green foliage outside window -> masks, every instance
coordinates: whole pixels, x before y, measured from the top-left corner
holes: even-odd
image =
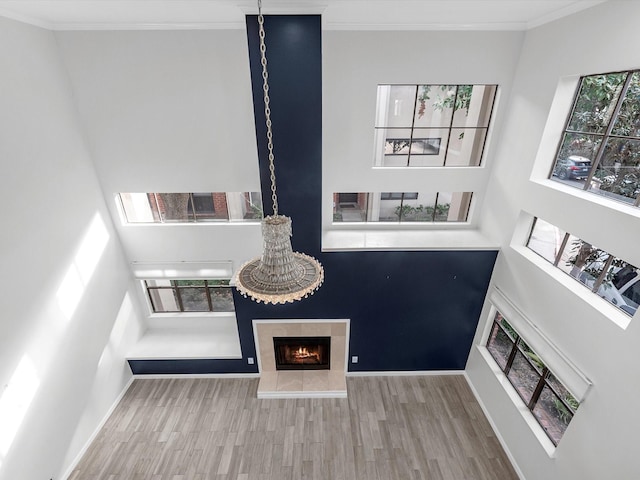
[[[612,198],[622,201],[626,199],[637,199],[640,194],[640,71],[630,71],[587,76],[583,77],[558,155],[556,159],[565,159],[573,155],[584,157],[592,162],[592,183],[588,190],[608,192]]]
[[[401,221],[421,221],[426,222],[437,221],[435,222],[443,221],[447,221],[450,204],[438,204],[435,206],[428,206],[420,205],[416,206],[404,205],[396,207],[395,212],[396,217]]]
[[[471,99],[473,89],[473,85],[440,85],[435,91],[436,100],[433,105],[435,110],[442,110],[455,107],[454,111],[465,109],[467,115]],[[418,115],[420,119],[423,116],[426,108],[426,101],[430,99],[431,89],[432,85],[422,85],[418,96],[419,106]]]

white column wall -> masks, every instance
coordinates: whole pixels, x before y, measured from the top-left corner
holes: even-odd
[[[594,383],[551,459],[542,448],[477,349],[473,348],[467,367],[467,374],[522,473],[527,480],[566,479],[638,478],[640,459],[637,454],[637,427],[640,423],[640,413],[633,403],[640,395],[640,363],[637,358],[637,349],[640,344],[640,315],[636,314],[625,330],[611,320],[615,309],[597,308],[599,300],[585,301],[590,295],[580,295],[581,285],[555,280],[526,255],[519,253],[517,246],[525,242],[531,216],[538,216],[636,265],[640,265],[640,212],[625,213],[566,188],[559,188],[545,178],[553,163],[557,141],[543,142],[543,132],[559,80],[564,77],[640,68],[639,32],[640,4],[635,2],[609,1],[591,9],[527,32],[508,108],[503,119],[505,127],[494,160],[493,175],[487,192],[481,223],[484,233],[503,246],[491,281]],[[561,129],[572,101],[569,97],[564,111],[555,113],[548,125]],[[486,304],[476,340],[482,343],[487,327],[489,308]]]
[[[205,225],[122,225],[114,196],[120,192],[259,192],[260,188],[246,33],[243,29],[226,30],[158,31],[79,31],[57,32],[56,37],[70,76],[80,116],[91,144],[92,153],[108,206],[130,261],[167,262],[217,260],[233,260],[235,268],[261,252],[260,222]]]
[[[67,76],[59,56],[54,35],[48,31],[0,18],[0,160],[2,167],[0,178],[0,201],[3,206],[0,251],[2,306],[0,325],[0,479],[58,479],[87,442],[132,377],[122,352],[137,335],[138,315],[131,299],[130,277],[125,259],[103,198],[77,116]]]

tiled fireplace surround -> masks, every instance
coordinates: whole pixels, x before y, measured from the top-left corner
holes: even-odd
[[[253,328],[260,374],[260,380],[258,388],[258,398],[293,398],[306,397],[343,398],[347,396],[345,376],[349,330],[349,320],[304,320],[296,319],[294,320],[253,320]],[[331,336],[331,354],[329,370],[276,370],[273,337],[300,337],[303,336]]]

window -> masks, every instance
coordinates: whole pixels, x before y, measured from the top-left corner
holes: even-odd
[[[415,156],[420,155],[438,155],[440,151],[441,138],[407,138],[403,139],[386,139],[384,156],[397,155],[406,156],[411,155]]]
[[[486,344],[487,349],[529,410],[543,429],[554,445],[558,444],[575,413],[579,405],[578,401],[554,375],[547,367],[543,361],[505,319],[500,312],[496,312],[489,337]]]
[[[480,166],[497,87],[496,85],[378,85],[375,130],[375,165],[384,167],[467,166]]]
[[[403,223],[414,222],[466,222],[472,197],[472,192],[457,192],[453,193],[439,192],[434,193],[416,192],[385,192],[381,193],[334,193],[334,201],[333,222],[398,222]]]
[[[380,200],[416,200],[418,197],[418,192],[408,192],[404,193],[400,192],[382,192],[380,195]]]
[[[582,77],[574,101],[563,135],[550,176],[554,180],[627,204],[640,206],[640,70],[622,72],[594,75]]]
[[[228,280],[180,280],[159,279],[155,280],[143,280],[149,299],[153,313],[179,312],[235,312],[232,292]]]
[[[262,219],[262,206],[260,193],[254,192],[222,192],[220,193],[120,193],[118,197],[127,223],[194,223],[225,221],[253,221]]]
[[[535,218],[527,243],[527,247],[592,291],[628,315],[633,316],[637,310],[640,303],[640,277],[638,268],[577,237],[570,234],[541,219]]]
[[[199,218],[203,219],[208,218],[215,218],[215,206],[212,193],[192,193],[191,196],[190,202],[188,202],[188,208],[187,213],[197,219]]]

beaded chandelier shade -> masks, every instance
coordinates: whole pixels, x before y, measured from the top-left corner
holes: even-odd
[[[273,207],[273,215],[265,217],[262,222],[263,252],[261,257],[255,258],[245,263],[238,272],[235,281],[237,290],[243,295],[259,303],[274,304],[292,303],[313,294],[321,285],[324,279],[324,270],[320,263],[314,258],[303,253],[293,252],[291,244],[292,228],[291,218],[278,214],[278,202],[276,192],[276,186],[271,119],[265,39],[264,20],[261,9],[261,0],[258,0],[258,18],[263,85],[264,107],[267,131],[267,143]]]

